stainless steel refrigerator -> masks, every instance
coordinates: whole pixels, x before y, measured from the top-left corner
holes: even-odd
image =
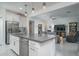
[[[19,31],[19,22],[13,21],[5,21],[5,44],[9,45],[10,43],[10,34],[13,33],[18,33]]]

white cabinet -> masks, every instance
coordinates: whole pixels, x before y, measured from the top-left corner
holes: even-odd
[[[34,48],[36,47],[29,46],[29,56],[37,56],[38,54],[38,49]]]
[[[29,40],[29,56],[38,56],[38,52],[39,50],[38,49],[40,48],[40,44],[34,41]]]
[[[11,35],[10,36],[10,47],[15,53],[19,55],[19,39],[20,41],[19,37],[18,37]]]
[[[14,47],[15,45],[15,49],[14,49],[17,54],[19,55],[19,37],[15,37],[14,45],[15,43]]]
[[[10,47],[13,51],[19,55],[24,56],[29,56],[27,55],[32,56],[54,56],[55,54],[55,39],[48,40],[48,41],[41,43],[27,39],[21,38],[11,35],[10,36]]]
[[[53,40],[50,40],[46,42],[40,43],[33,41],[29,40],[29,56],[54,56],[55,54],[55,39],[51,39]]]

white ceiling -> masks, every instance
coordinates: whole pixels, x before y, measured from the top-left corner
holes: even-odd
[[[27,5],[27,12],[30,14],[32,10],[33,6],[35,9],[35,10],[39,10],[42,9],[42,3],[44,2],[0,2],[0,7],[5,8],[12,11],[18,12],[24,14],[25,7],[24,6],[26,3]],[[46,2],[46,6],[48,7],[55,4],[60,3],[58,2]],[[23,8],[23,10],[18,9],[20,8]]]
[[[67,17],[74,17],[79,18],[79,3],[76,3],[76,4],[66,7],[59,9],[57,9],[57,10],[46,13],[42,14],[38,16],[33,17],[33,18],[38,19],[38,18],[41,19],[46,19],[44,20],[48,19],[47,20],[52,18],[52,17],[56,18]],[[67,11],[70,11],[70,13],[67,13]]]

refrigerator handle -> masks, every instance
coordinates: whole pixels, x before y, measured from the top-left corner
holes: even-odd
[[[14,42],[14,47],[15,45],[15,40]]]

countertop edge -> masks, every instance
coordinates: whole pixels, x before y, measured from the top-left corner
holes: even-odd
[[[48,41],[52,40],[57,37],[53,37],[47,40],[41,41],[36,40],[24,37],[17,35],[13,34],[9,34],[11,35],[22,38],[32,40],[30,41],[34,41],[40,43],[44,43]]]

